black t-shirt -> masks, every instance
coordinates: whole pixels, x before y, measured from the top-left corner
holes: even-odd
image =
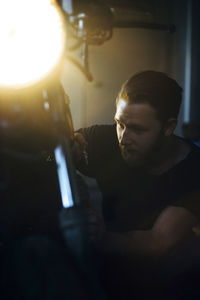
[[[146,230],[151,228],[157,218],[163,209],[170,205],[184,207],[200,218],[200,199],[197,197],[186,197],[191,193],[200,190],[200,180],[199,176],[200,164],[200,149],[192,144],[192,149],[186,158],[168,171],[160,175],[152,175],[140,169],[129,167],[122,158],[118,144],[115,125],[96,125],[88,128],[79,130],[85,137],[88,142],[88,166],[81,166],[81,171],[87,175],[96,178],[98,184],[103,195],[103,211],[107,229],[111,231],[121,232],[140,229]]]

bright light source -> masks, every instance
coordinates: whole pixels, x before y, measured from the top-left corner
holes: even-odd
[[[55,2],[51,0],[0,0],[0,86],[13,87],[22,87],[33,83],[44,77],[48,73],[56,66],[63,52],[65,36],[63,29],[62,18],[59,10]]]

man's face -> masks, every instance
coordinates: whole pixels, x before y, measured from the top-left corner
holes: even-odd
[[[117,104],[115,117],[117,133],[119,144],[123,158],[129,165],[134,166],[140,166],[148,163],[148,159],[154,155],[159,146],[162,142],[164,135],[162,128],[161,122],[156,118],[156,110],[152,106],[147,103],[138,103],[130,104],[122,98],[120,98]]]

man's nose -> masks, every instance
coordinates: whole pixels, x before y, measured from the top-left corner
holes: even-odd
[[[124,128],[122,132],[121,133],[121,137],[120,144],[122,145],[126,145],[130,144],[130,138],[129,133],[127,128]]]

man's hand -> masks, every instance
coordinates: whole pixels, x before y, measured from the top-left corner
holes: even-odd
[[[72,151],[75,162],[76,163],[78,163],[84,159],[87,164],[87,152],[88,144],[84,137],[81,133],[74,133],[74,137],[72,147]]]

